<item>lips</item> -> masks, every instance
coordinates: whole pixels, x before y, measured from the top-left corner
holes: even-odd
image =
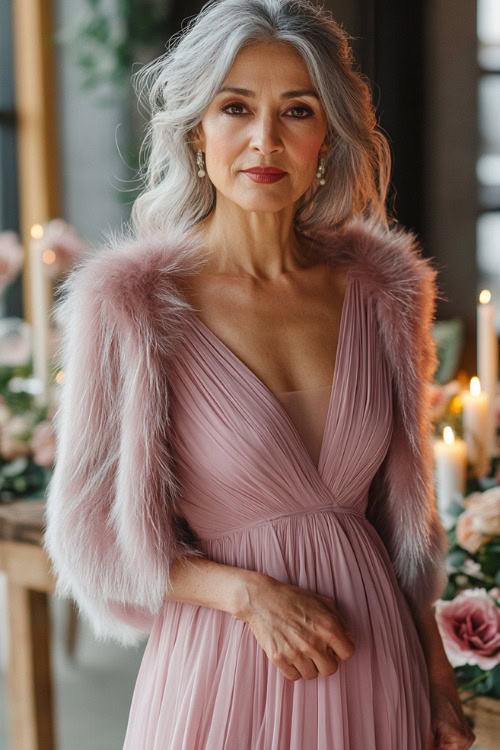
[[[275,167],[253,167],[255,168],[250,168],[242,171],[251,173],[255,174],[272,175],[283,175],[287,173],[285,171]]]
[[[280,170],[276,171],[276,168],[268,168],[267,170],[257,169],[253,168],[249,170],[243,170],[243,173],[246,174],[247,178],[248,179],[255,183],[266,184],[272,184],[282,180],[287,176],[287,172]]]

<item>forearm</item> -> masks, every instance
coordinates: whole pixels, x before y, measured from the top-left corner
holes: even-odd
[[[198,605],[221,610],[227,612],[239,620],[249,608],[252,598],[267,576],[257,571],[249,570],[215,562],[208,559],[191,556],[173,561],[170,570],[170,587],[165,596],[166,600]]]
[[[455,683],[455,674],[452,666],[447,658],[443,643],[432,607],[430,605],[428,608],[413,615],[417,630],[423,649],[427,663],[430,681],[436,683],[450,682]]]

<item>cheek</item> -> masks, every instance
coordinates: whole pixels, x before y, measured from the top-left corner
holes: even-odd
[[[226,168],[234,162],[241,150],[243,140],[242,135],[241,128],[238,128],[232,123],[223,118],[218,118],[216,122],[207,123],[204,130],[206,142],[206,151],[210,156],[210,161],[212,168],[217,171]]]
[[[317,138],[319,137],[314,133],[309,136],[304,136],[294,142],[293,152],[296,163],[306,167],[309,165],[313,168],[316,168],[316,164],[318,157],[318,153],[321,146],[322,140]]]

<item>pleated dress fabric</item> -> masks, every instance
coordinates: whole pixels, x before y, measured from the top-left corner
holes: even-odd
[[[189,312],[186,334],[171,366],[172,439],[182,494],[183,514],[199,538],[206,557],[217,562],[267,573],[277,579],[330,597],[354,634],[355,655],[339,662],[336,673],[311,679],[288,680],[268,658],[246,623],[218,609],[168,601],[155,619],[138,674],[130,710],[124,750],[427,750],[430,730],[430,711],[427,666],[412,616],[396,580],[388,552],[366,515],[370,482],[386,455],[392,432],[391,372],[381,352],[373,303],[357,277],[350,273],[342,310],[332,387],[274,394],[194,313]]]

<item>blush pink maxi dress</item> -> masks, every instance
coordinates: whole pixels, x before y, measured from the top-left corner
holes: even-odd
[[[391,373],[381,353],[374,311],[360,281],[350,274],[344,300],[332,387],[274,394],[197,316],[190,312],[187,331],[172,370],[172,428],[185,517],[200,539],[206,557],[221,563],[259,571],[332,598],[354,634],[356,653],[332,675],[290,681],[270,661],[246,623],[221,610],[170,601],[154,620],[136,682],[123,750],[427,750],[431,728],[427,667],[411,614],[395,577],[389,555],[376,530],[365,517],[371,480],[386,454],[392,431]]]

